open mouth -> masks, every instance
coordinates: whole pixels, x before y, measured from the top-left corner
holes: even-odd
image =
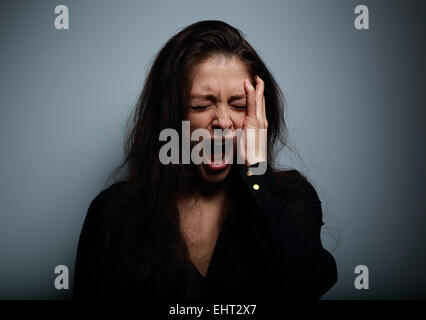
[[[206,167],[212,171],[216,171],[225,169],[228,165],[232,164],[233,146],[233,137],[215,137],[206,143],[208,144],[206,147],[204,156],[203,163]]]

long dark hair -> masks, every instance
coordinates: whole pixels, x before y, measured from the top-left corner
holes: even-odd
[[[179,223],[177,211],[174,206],[176,198],[191,191],[194,186],[194,177],[189,165],[162,165],[159,160],[159,151],[164,142],[159,141],[160,130],[167,128],[171,128],[181,132],[182,121],[186,115],[191,85],[188,75],[194,66],[204,59],[216,55],[239,58],[246,66],[251,78],[258,74],[265,83],[265,91],[266,115],[268,123],[268,161],[273,168],[277,152],[286,144],[286,128],[284,120],[284,97],[271,73],[256,52],[245,39],[241,31],[222,21],[208,20],[191,24],[169,39],[157,54],[144,83],[142,92],[132,113],[125,145],[125,160],[114,172],[115,175],[124,169],[123,188],[115,207],[117,214],[112,218],[116,220],[110,224],[116,229],[122,228],[125,235],[124,244],[118,251],[121,258],[141,281],[148,279],[155,269],[161,268],[164,272],[162,282],[174,281],[175,286],[185,289],[189,297],[191,289],[190,280],[184,271],[189,268],[187,248],[179,231]],[[114,231],[110,235],[109,243],[114,243]]]

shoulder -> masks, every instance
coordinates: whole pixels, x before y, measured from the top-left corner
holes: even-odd
[[[126,181],[121,181],[113,184],[105,188],[98,193],[92,200],[88,208],[84,224],[87,227],[91,226],[91,230],[96,226],[100,227],[110,219],[113,211],[114,206],[117,204],[123,191],[125,187]]]
[[[274,176],[280,187],[289,199],[293,199],[295,198],[302,197],[306,200],[308,200],[316,202],[320,202],[317,192],[313,185],[310,181],[309,178],[297,170],[291,169],[292,170],[278,171],[274,171]]]
[[[324,224],[322,220],[322,213],[321,202],[317,192],[313,185],[305,175],[296,170],[288,170],[286,171],[280,171],[274,172],[274,175],[279,184],[286,199],[286,208],[289,216],[309,230],[314,226],[319,226]]]
[[[121,181],[112,184],[101,191],[93,198],[92,203],[102,204],[103,205],[108,204],[115,200],[117,200],[120,196],[125,187],[126,183],[126,181]]]

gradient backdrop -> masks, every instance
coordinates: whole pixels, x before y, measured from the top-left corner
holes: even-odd
[[[323,236],[323,244],[336,257],[340,281],[322,298],[342,299],[426,298],[426,271],[425,130],[425,2],[409,1],[218,1],[7,1],[0,2],[0,176],[0,299],[66,299],[71,298],[74,262],[79,234],[89,203],[106,185],[107,177],[123,158],[122,141],[126,120],[140,92],[149,64],[161,45],[182,28],[198,20],[211,19],[223,20],[240,29],[268,65],[286,96],[288,109],[287,120],[291,136],[300,156],[299,160],[283,152],[281,162],[306,174],[316,188],[322,201],[325,225]],[[54,286],[54,267],[61,264],[69,266],[71,289],[58,291]],[[357,31],[354,27],[354,7],[365,3],[369,9],[370,30]],[[55,5],[68,5],[70,17],[70,30],[54,29]],[[356,290],[354,268],[361,264],[370,267],[370,290]],[[337,248],[333,238],[340,240]]]

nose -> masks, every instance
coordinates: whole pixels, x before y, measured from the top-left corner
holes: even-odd
[[[212,124],[213,129],[219,129],[223,130],[227,129],[231,129],[233,125],[229,112],[224,108],[218,108],[217,112]]]

